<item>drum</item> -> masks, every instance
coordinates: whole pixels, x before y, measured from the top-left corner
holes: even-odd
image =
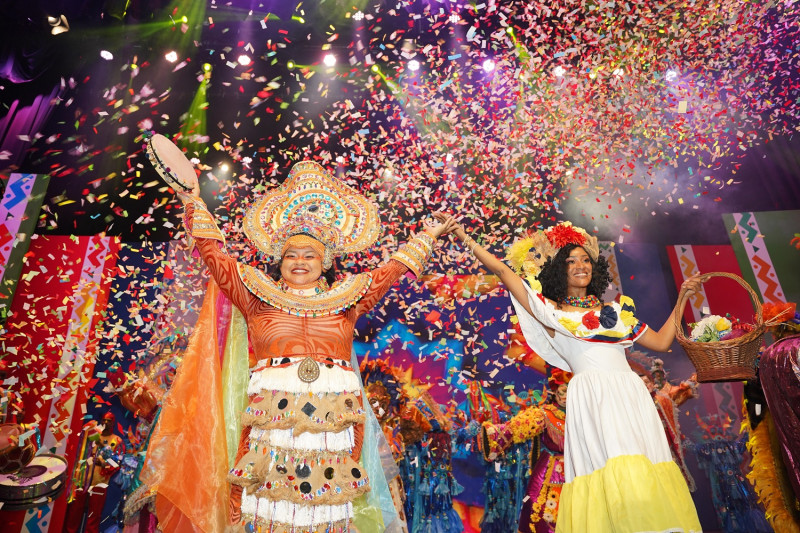
[[[50,502],[59,496],[66,486],[67,474],[67,461],[61,456],[50,454],[40,454],[32,459],[28,465],[15,473],[0,475],[0,502],[3,502],[2,510],[21,510],[36,507]]]
[[[193,165],[179,148],[167,138],[160,134],[155,134],[147,140],[146,147],[147,156],[159,175],[174,189],[178,192],[190,192],[198,186],[198,180]]]

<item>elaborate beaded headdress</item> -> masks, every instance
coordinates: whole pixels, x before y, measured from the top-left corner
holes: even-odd
[[[518,274],[526,276],[530,279],[535,279],[540,272],[543,265],[557,254],[560,249],[568,244],[574,244],[582,247],[595,262],[599,256],[599,246],[597,238],[588,234],[584,229],[574,226],[569,222],[563,222],[544,230],[539,230],[517,241],[509,247],[506,257]]]
[[[285,182],[257,199],[247,210],[244,219],[244,232],[256,245],[274,261],[280,260],[286,240],[293,235],[306,234],[326,245],[322,268],[329,269],[334,257],[347,253],[361,251],[373,244],[379,235],[380,227],[377,207],[360,193],[336,179],[315,161],[304,161],[295,164]]]

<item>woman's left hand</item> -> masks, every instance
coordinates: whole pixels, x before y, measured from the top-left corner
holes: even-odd
[[[702,284],[701,278],[701,274],[698,272],[693,275],[682,282],[681,286],[681,290],[685,290],[690,295],[699,292]]]

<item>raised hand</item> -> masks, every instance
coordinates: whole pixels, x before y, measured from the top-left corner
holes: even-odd
[[[444,223],[450,220],[454,222],[452,233],[461,240],[464,241],[468,239],[468,236],[462,225],[451,215],[446,213],[436,212],[432,214],[438,221]]]
[[[439,222],[426,229],[436,238],[449,233],[455,230],[459,225],[452,216],[442,214],[437,212],[433,216]]]

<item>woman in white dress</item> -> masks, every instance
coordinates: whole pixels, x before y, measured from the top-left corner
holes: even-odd
[[[526,341],[549,364],[574,373],[566,409],[565,451],[565,483],[561,496],[556,531],[561,532],[692,532],[701,530],[695,507],[680,469],[673,461],[665,434],[652,399],[642,381],[626,362],[625,349],[635,341],[651,351],[667,351],[676,334],[672,315],[657,332],[636,318],[633,300],[623,296],[619,302],[603,303],[600,299],[610,280],[607,262],[599,254],[597,239],[569,223],[562,223],[545,230],[541,230],[511,247],[509,257],[539,290],[533,290],[520,275],[478,244],[459,226],[455,233],[478,259],[504,283],[512,298]],[[683,282],[691,290],[698,290],[700,283],[696,275]]]

